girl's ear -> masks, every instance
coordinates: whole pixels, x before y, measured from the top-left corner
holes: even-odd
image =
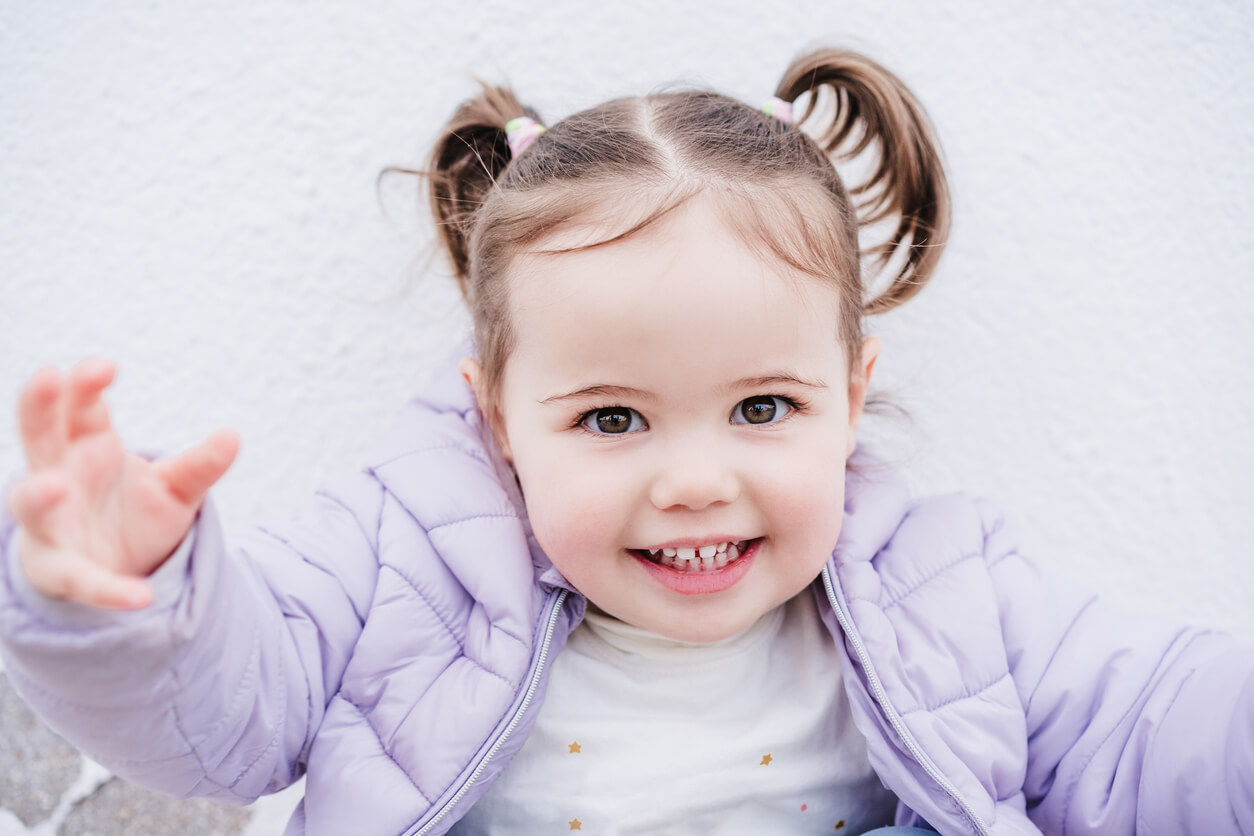
[[[863,341],[859,360],[850,378],[849,385],[849,429],[847,441],[847,456],[852,455],[856,442],[857,427],[865,406],[867,393],[873,368],[878,357],[882,344],[878,338],[868,337]]]
[[[491,403],[484,390],[484,377],[481,364],[475,358],[465,357],[458,362],[458,370],[474,393],[481,412],[486,420],[496,442],[507,462],[512,465],[512,456],[505,431],[504,425],[499,408]]]

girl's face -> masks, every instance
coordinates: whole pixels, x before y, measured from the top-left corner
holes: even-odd
[[[516,345],[507,362],[496,416],[500,445],[518,473],[534,533],[557,569],[598,608],[623,621],[672,638],[702,643],[736,634],[813,582],[834,548],[842,521],[845,469],[877,344],[868,340],[859,363],[865,374],[851,384],[837,331],[837,289],[759,255],[729,231],[708,203],[698,198],[626,241],[570,254],[521,257],[508,275]],[[578,245],[586,228],[544,243],[547,247]],[[477,366],[465,364],[470,380],[478,382]]]

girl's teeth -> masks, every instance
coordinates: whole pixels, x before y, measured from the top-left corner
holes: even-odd
[[[740,558],[742,543],[724,542],[704,546],[699,549],[693,548],[664,548],[651,553],[654,560],[661,565],[682,572],[703,572],[717,570]]]

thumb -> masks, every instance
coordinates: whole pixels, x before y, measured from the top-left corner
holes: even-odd
[[[198,445],[173,458],[157,462],[154,466],[155,472],[165,483],[167,488],[175,498],[191,507],[197,507],[211,486],[216,483],[233,463],[239,451],[240,443],[238,435],[233,430],[220,430],[210,436]]]

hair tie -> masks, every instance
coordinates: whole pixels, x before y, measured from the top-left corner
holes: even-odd
[[[788,125],[795,125],[793,108],[793,104],[777,97],[772,96],[761,108],[764,113],[768,115],[773,116]]]
[[[547,131],[545,126],[526,116],[520,116],[508,121],[505,126],[506,135],[512,158],[516,158],[521,154],[541,135]]]

